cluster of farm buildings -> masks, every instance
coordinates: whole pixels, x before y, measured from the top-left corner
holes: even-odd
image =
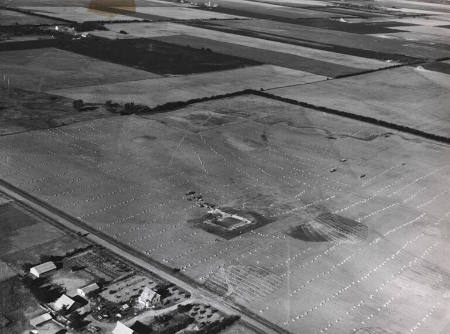
[[[76,296],[70,296],[63,294],[54,302],[48,305],[41,305],[46,312],[30,320],[30,324],[34,329],[31,333],[39,333],[39,329],[47,323],[52,322],[58,324],[52,332],[56,334],[64,331],[64,327],[70,327],[71,324],[68,316],[73,312],[76,312],[83,308],[82,312],[86,310],[89,303],[90,298],[94,297],[101,289],[101,286],[95,282],[76,289]],[[137,299],[137,306],[143,309],[150,309],[161,305],[161,296],[155,291],[146,286]],[[47,261],[29,269],[29,275],[35,279],[44,277],[54,271],[58,269],[55,263],[51,261]],[[132,334],[134,331],[118,320],[112,334]],[[88,330],[93,333],[99,332],[99,328],[95,326],[89,326]],[[128,309],[131,305],[124,304],[121,309],[124,310]],[[118,313],[116,316],[120,318],[122,314]],[[50,333],[46,329],[45,334]]]

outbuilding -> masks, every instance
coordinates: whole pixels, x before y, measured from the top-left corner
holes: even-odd
[[[112,332],[112,334],[133,334],[134,332],[134,330],[133,330],[121,322],[119,320],[116,324],[116,326]]]
[[[93,283],[88,285],[77,289],[77,294],[83,297],[85,297],[89,294],[99,290],[100,288],[98,284],[97,283]]]
[[[37,278],[41,277],[44,274],[54,270],[57,268],[53,261],[49,261],[30,268],[30,273]]]
[[[30,324],[34,327],[35,327],[39,326],[52,319],[52,317],[49,313],[45,313],[41,315],[34,318],[30,320]]]
[[[54,303],[54,309],[58,311],[63,309],[64,308],[68,311],[70,311],[73,306],[74,306],[75,302],[73,299],[64,294],[58,298]]]

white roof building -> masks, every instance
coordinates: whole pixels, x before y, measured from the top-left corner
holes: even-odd
[[[56,265],[51,261],[50,261],[38,265],[34,267],[30,268],[30,273],[36,277],[38,278],[39,277],[46,273],[56,269]]]
[[[71,298],[64,294],[58,298],[54,303],[54,306],[55,310],[60,310],[64,308],[64,307],[68,310],[74,305],[75,301]]]
[[[160,302],[160,296],[159,294],[148,287],[145,287],[138,299],[138,303],[145,307],[150,307]]]
[[[133,334],[134,332],[133,330],[121,322],[119,320],[116,324],[116,326],[112,332],[112,334]]]
[[[93,283],[88,285],[77,289],[77,294],[83,297],[85,297],[90,293],[94,292],[100,289],[99,285],[97,283]]]
[[[41,315],[30,320],[30,324],[34,327],[36,327],[52,319],[52,317],[49,313],[45,313]]]

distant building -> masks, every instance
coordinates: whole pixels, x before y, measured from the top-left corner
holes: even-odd
[[[73,306],[74,306],[75,302],[73,299],[64,294],[58,298],[54,303],[54,309],[58,311],[63,309],[64,308],[69,311],[70,311]]]
[[[116,326],[112,332],[112,334],[133,334],[134,332],[133,330],[121,322],[119,320],[116,324]]]
[[[156,305],[156,304],[160,303],[161,299],[161,297],[159,294],[148,287],[145,287],[138,299],[138,303],[143,306],[147,308],[149,308]]]
[[[97,283],[93,283],[81,288],[78,288],[77,290],[77,294],[83,297],[86,297],[87,295],[100,289],[99,285]]]
[[[30,273],[34,276],[38,278],[42,276],[44,274],[56,269],[56,265],[51,261],[50,261],[38,265],[30,269]]]
[[[34,327],[36,327],[45,323],[46,322],[51,320],[52,318],[52,317],[49,313],[45,313],[41,315],[30,320],[30,324]]]

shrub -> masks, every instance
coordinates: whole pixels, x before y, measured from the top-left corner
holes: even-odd
[[[78,100],[74,100],[73,102],[73,106],[76,110],[81,111],[82,107],[83,109],[84,104],[83,100],[79,99]]]

